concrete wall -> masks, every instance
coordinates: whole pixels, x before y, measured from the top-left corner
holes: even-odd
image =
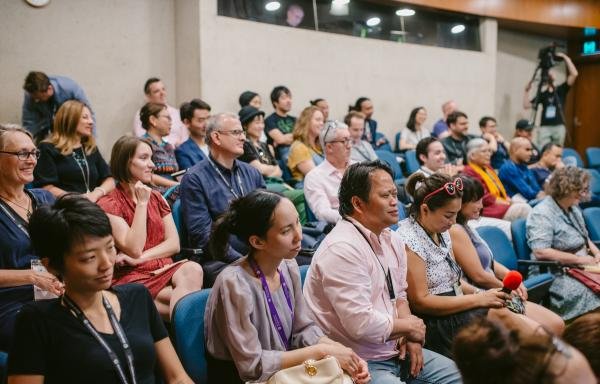
[[[441,104],[449,99],[456,99],[460,107],[473,117],[494,112],[494,101],[496,51],[495,47],[497,26],[495,20],[487,20],[481,26],[484,52],[476,52],[390,42],[290,28],[225,17],[217,16],[216,1],[201,1],[200,35],[202,79],[201,94],[218,110],[238,111],[237,96],[247,88],[261,94],[265,111],[272,112],[268,94],[275,85],[286,84],[293,93],[293,114],[297,116],[312,98],[323,97],[329,100],[332,118],[342,118],[347,111],[347,106],[361,96],[371,97],[375,107],[374,117],[390,139],[406,122],[411,109],[422,104],[429,110],[429,128],[441,116]],[[473,123],[471,129],[479,129]]]
[[[77,81],[86,91],[97,117],[99,146],[103,154],[108,155],[113,142],[122,134],[131,131],[134,113],[144,104],[143,85],[148,76],[157,76],[163,78],[167,87],[171,103],[175,103],[175,56],[174,4],[172,0],[54,0],[46,7],[39,9],[30,7],[22,0],[0,1],[0,85],[0,121],[21,122],[21,113],[23,80],[29,70],[40,70],[50,74],[58,74],[70,77]]]

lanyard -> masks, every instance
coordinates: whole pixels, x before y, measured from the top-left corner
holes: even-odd
[[[352,222],[346,219],[344,219],[353,225],[356,229],[362,236],[365,240],[371,249],[382,270],[384,274],[388,291],[389,296],[391,301],[395,302],[396,298],[395,291],[391,274],[389,266],[386,271],[377,254],[368,239],[366,235]]]
[[[29,238],[29,234],[27,229],[20,220],[17,219],[10,211],[11,211],[10,207],[6,205],[5,201],[0,200],[0,208],[23,233]],[[32,211],[34,210],[36,205],[36,201],[33,195],[30,195],[31,200],[32,204]]]
[[[555,199],[555,203],[561,210],[562,214],[561,216],[563,220],[566,224],[570,226],[583,238],[585,247],[588,248],[588,238],[583,229],[571,219],[570,212],[563,209]]]
[[[72,156],[75,161],[81,172],[84,183],[86,187],[86,193],[90,193],[90,171],[89,166],[85,152],[85,150],[82,145],[81,149],[82,151],[82,157],[75,153],[75,149],[72,153]],[[83,170],[85,165],[85,171]],[[87,178],[86,176],[87,173]]]
[[[121,383],[125,384],[129,384],[126,375],[116,354],[99,334],[80,308],[64,293],[62,299],[66,306],[72,311],[88,330],[107,352],[111,361],[115,367]],[[134,359],[131,347],[121,326],[108,300],[103,295],[102,300],[110,320],[112,326],[123,348],[126,358],[132,384],[136,383],[135,369],[134,364]]]
[[[209,157],[208,160],[214,169],[218,174],[227,187],[231,193],[235,198],[239,198],[240,196],[233,188],[232,184],[226,180],[226,179],[222,173],[218,168],[214,162]],[[238,187],[242,196],[244,196],[244,191],[242,182],[239,173],[232,170],[232,172],[237,178]]]
[[[460,267],[454,259],[450,255],[451,249],[447,247],[446,243],[442,235],[443,234],[438,234],[438,238],[440,243],[439,245],[435,242],[433,238],[425,228],[416,220],[415,221],[427,235],[435,247],[439,248],[443,247],[448,249],[448,251],[445,255],[445,259],[449,265],[449,266],[452,271],[457,277],[457,283],[460,287],[460,281],[462,277],[462,271]]]
[[[286,348],[286,350],[290,350],[291,346],[291,333],[289,339],[286,335],[280,318],[274,303],[265,277],[257,264],[252,257],[248,257],[248,261],[256,276],[256,277],[260,279],[261,283],[269,309],[270,315],[282,342]],[[278,271],[281,285],[289,308],[291,312],[292,322],[294,317],[294,309],[293,309],[291,297],[288,286],[284,277],[279,268]]]

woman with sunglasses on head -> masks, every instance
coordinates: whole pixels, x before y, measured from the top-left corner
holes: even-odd
[[[367,383],[370,379],[366,363],[350,349],[327,338],[311,318],[302,291],[300,274],[295,258],[299,251],[302,234],[298,216],[292,203],[286,198],[274,193],[262,190],[257,190],[245,196],[233,201],[228,211],[215,222],[209,244],[210,253],[217,259],[224,256],[229,236],[233,234],[246,241],[250,250],[248,255],[223,270],[216,279],[205,313],[205,329],[208,364],[208,382],[243,383],[247,381],[265,381],[279,370],[301,364],[310,359],[319,360],[329,355],[335,357],[346,372],[359,384]]]
[[[463,187],[462,180],[437,173],[428,177],[421,173],[415,173],[408,179],[406,189],[413,198],[413,203],[410,208],[410,217],[401,222],[397,231],[405,242],[408,259],[408,296],[411,307],[418,316],[422,317],[426,325],[426,345],[432,350],[451,358],[451,347],[454,336],[464,325],[479,317],[488,317],[508,320],[517,327],[530,328],[529,324],[504,308],[510,296],[496,288],[483,291],[468,283],[463,277],[463,273],[453,254],[451,238],[448,231],[455,222],[457,214],[460,210]]]
[[[600,249],[590,240],[579,204],[583,201],[589,200],[589,192],[590,174],[585,170],[574,165],[554,170],[545,186],[546,197],[541,200],[533,209],[527,220],[526,228],[528,244],[536,259],[546,261],[556,261],[562,264],[574,266],[593,265],[600,265]],[[600,308],[600,296],[591,289],[567,274],[557,275],[550,289],[550,303],[549,308],[560,315],[565,320],[570,320],[586,313]],[[535,275],[539,273],[538,268],[532,268],[531,272]]]
[[[33,181],[33,172],[39,155],[30,133],[17,125],[0,125],[0,291],[0,351],[8,351],[14,335],[13,329],[16,316],[24,304],[34,300],[34,284],[44,290],[59,295],[62,291],[62,285],[55,276],[47,272],[37,272],[31,268],[31,260],[36,259],[30,242],[28,226],[30,215],[42,205],[51,203],[54,199],[51,193],[43,189],[26,189],[25,185]]]
[[[453,253],[467,280],[476,287],[484,289],[499,288],[503,287],[502,281],[509,271],[505,266],[495,261],[491,249],[473,228],[468,224],[470,220],[478,220],[483,206],[482,200],[484,195],[484,189],[480,182],[468,176],[460,176],[463,184],[462,203],[461,208],[457,215],[456,224],[451,227],[449,231],[451,239]],[[561,335],[564,329],[564,323],[559,316],[540,305],[527,301],[527,290],[522,282],[518,289],[512,292],[510,302],[514,304],[512,308],[520,308],[524,311],[524,315],[536,322],[534,325],[540,324],[557,335]]]
[[[116,255],[109,219],[99,206],[79,196],[70,194],[59,198],[53,206],[44,206],[33,213],[30,224],[31,239],[36,252],[44,259],[49,269],[61,277],[65,288],[63,297],[25,305],[17,320],[15,342],[9,354],[8,371],[8,384],[71,383],[157,383],[156,373],[160,372],[164,383],[192,383],[183,368],[169,339],[168,334],[148,292],[142,285],[134,284],[110,288]]]
[[[97,148],[93,134],[93,121],[90,109],[84,104],[76,100],[69,100],[62,104],[55,114],[51,136],[39,145],[41,154],[34,173],[35,178],[34,186],[43,188],[50,191],[56,198],[68,192],[75,192],[84,194],[90,201],[94,202],[114,189],[115,183],[110,174],[110,169]]]

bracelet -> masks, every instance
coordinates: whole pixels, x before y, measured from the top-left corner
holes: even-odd
[[[107,193],[105,189],[101,187],[97,186],[99,187],[97,187],[93,190],[100,190],[102,192],[102,196],[105,196]]]
[[[481,290],[483,289],[477,288],[475,288],[475,290],[473,294],[478,294],[483,291]]]

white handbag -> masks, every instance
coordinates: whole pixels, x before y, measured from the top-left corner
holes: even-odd
[[[276,373],[269,378],[266,384],[353,384],[352,378],[345,373],[341,368],[338,361],[335,357],[330,356],[318,361],[312,360],[308,360],[301,364],[296,366],[281,370]]]

